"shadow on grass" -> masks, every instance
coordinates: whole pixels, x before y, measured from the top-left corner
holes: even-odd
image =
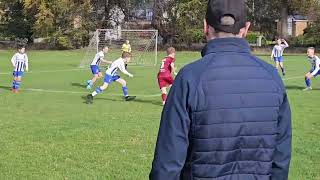
[[[159,106],[163,106],[161,101],[159,100],[151,100],[141,99],[137,99],[133,101],[146,104],[150,104]]]
[[[134,103],[135,102],[141,103],[154,105],[158,106],[162,106],[162,102],[153,100],[139,99],[139,97],[136,97],[138,98],[132,101],[129,101]],[[94,98],[94,101],[101,101],[103,100],[117,102],[126,102],[122,96],[113,96],[109,98],[102,98],[98,97]],[[83,103],[87,104],[86,100],[87,100],[86,96],[81,96],[81,97],[84,101]]]
[[[11,91],[12,87],[4,86],[0,86],[0,90],[1,89],[8,91]]]
[[[71,83],[72,86],[76,87],[80,87],[86,89],[87,86],[79,83]]]
[[[293,85],[289,85],[285,87],[287,88],[285,89],[290,90],[301,90],[301,91],[307,87],[303,86]],[[311,90],[314,90],[319,91],[320,89],[320,88],[314,88]]]

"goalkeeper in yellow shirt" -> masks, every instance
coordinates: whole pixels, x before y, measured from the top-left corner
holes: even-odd
[[[126,40],[124,44],[122,46],[122,53],[130,53],[130,55],[132,51],[131,48],[130,41],[128,40]],[[127,64],[126,62],[125,67],[127,70]]]

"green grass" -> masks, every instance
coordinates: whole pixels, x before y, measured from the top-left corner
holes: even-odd
[[[25,74],[22,85],[22,90],[20,94],[12,94],[9,89],[12,81],[10,60],[14,52],[0,51],[0,175],[0,179],[120,179],[131,179],[136,180],[147,179],[150,170],[162,107],[160,97],[156,96],[159,92],[156,79],[158,67],[129,67],[129,71],[136,76],[131,79],[123,76],[128,82],[129,92],[134,95],[138,95],[137,100],[132,102],[124,102],[121,96],[121,87],[117,84],[112,84],[108,90],[96,98],[93,105],[86,105],[83,98],[88,92],[84,87],[85,81],[91,77],[89,69],[82,70],[76,69],[84,53],[77,51],[34,51],[28,52],[31,72]],[[304,86],[303,75],[309,70],[310,66],[304,56],[286,56],[287,76],[285,82],[287,87],[293,114],[293,154],[290,172],[290,180],[320,180],[320,110],[320,80],[313,80],[314,91],[308,92],[300,91]],[[194,52],[178,52],[177,62],[178,68],[200,57],[200,53]],[[159,57],[165,55],[161,52]],[[268,60],[267,56],[261,58]],[[101,84],[100,80],[97,84]]]

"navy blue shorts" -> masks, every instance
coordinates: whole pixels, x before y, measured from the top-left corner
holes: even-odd
[[[14,77],[22,77],[24,74],[24,72],[22,71],[14,71],[13,74]]]
[[[283,62],[284,60],[283,56],[279,57],[274,57],[274,61],[277,62]]]
[[[118,80],[119,78],[120,80],[120,76],[118,75],[111,76],[111,75],[106,74],[104,80],[104,82],[109,84],[113,82]]]
[[[96,75],[100,73],[101,72],[99,66],[95,65],[91,65],[90,67],[93,75]]]

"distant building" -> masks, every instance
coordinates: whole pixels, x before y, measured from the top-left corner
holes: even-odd
[[[128,21],[127,23],[126,21],[126,25],[128,29],[150,29],[152,28],[151,24],[153,17],[154,12],[152,7],[150,4],[149,6],[137,7],[131,9],[133,10],[130,10]]]
[[[292,37],[296,37],[300,35],[303,35],[304,31],[308,26],[309,24],[313,22],[313,21],[308,18],[308,17],[300,15],[290,15],[288,18],[288,23],[287,28],[288,35]],[[281,34],[281,23],[278,19],[277,22],[277,30],[278,34]]]

